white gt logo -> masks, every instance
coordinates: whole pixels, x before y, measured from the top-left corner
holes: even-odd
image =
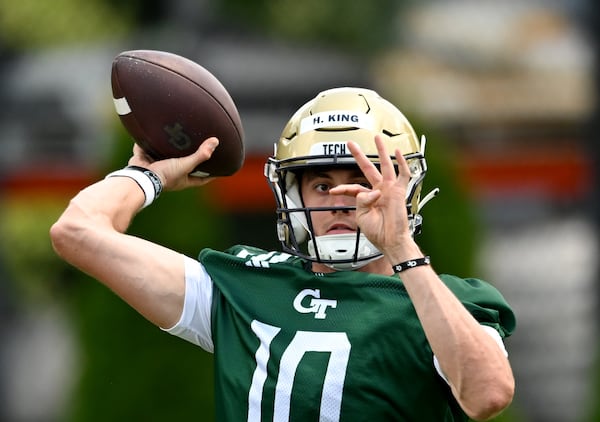
[[[320,299],[320,289],[304,289],[296,296],[293,302],[293,305],[296,310],[301,313],[315,313],[314,318],[319,319],[326,319],[326,311],[328,307],[336,308],[337,304],[337,300]],[[304,306],[302,302],[305,297],[312,297],[309,303],[309,307]]]

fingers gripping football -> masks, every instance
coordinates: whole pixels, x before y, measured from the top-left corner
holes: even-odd
[[[134,50],[121,53],[114,58],[111,74],[111,82],[116,112],[127,131],[149,156],[157,160],[193,155],[203,141],[214,136],[220,140],[220,146],[209,160],[204,161],[190,172],[199,177],[218,176],[230,176],[241,168],[245,155],[244,133],[239,113],[233,100],[226,88],[213,74],[196,62],[169,52],[149,50]]]
[[[189,174],[202,163],[208,161],[219,144],[218,138],[212,137],[203,142],[195,152],[187,156],[154,161],[139,145],[135,144],[133,150],[133,155],[129,161],[129,164],[149,168],[157,174],[160,178],[164,189],[173,191],[203,185],[214,179],[211,177],[196,177]]]

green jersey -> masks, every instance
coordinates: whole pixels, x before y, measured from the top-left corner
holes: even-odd
[[[236,246],[223,253],[208,249],[201,252],[200,260],[213,282],[211,322],[215,356],[217,415],[219,421],[459,421],[468,420],[454,399],[447,384],[434,368],[432,352],[410,299],[400,278],[359,272],[314,273],[307,269],[306,262],[287,254],[240,246]],[[511,309],[497,290],[481,280],[442,275],[441,279],[457,296],[480,323],[493,327],[504,337],[512,332],[516,323]]]

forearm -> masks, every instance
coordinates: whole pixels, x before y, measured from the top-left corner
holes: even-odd
[[[121,233],[126,231],[133,218],[142,208],[145,198],[144,193],[133,179],[126,177],[108,177],[86,188],[73,198],[64,214],[71,217],[93,220],[98,224],[107,225]]]
[[[63,214],[51,229],[51,238],[56,251],[64,260],[103,283],[153,323],[165,327],[172,325],[179,318],[183,295],[183,258],[177,253],[139,238],[123,234],[133,218],[144,202],[144,194],[134,180],[124,177],[113,177],[101,181],[85,189],[73,198]]]
[[[429,266],[419,266],[401,273],[402,280],[412,300],[431,347],[452,389],[453,393],[463,408],[473,419],[484,420],[496,414],[511,402],[514,391],[514,381],[509,363],[503,351],[492,337],[485,331],[441,280],[434,270]],[[405,246],[387,257],[390,261],[395,263],[422,256],[416,244],[407,242]]]
[[[141,190],[132,179],[121,177],[115,177],[102,180],[80,191],[70,202],[66,209],[51,229],[51,238],[56,250],[62,258],[73,264],[77,262],[90,248],[94,248],[93,243],[97,242],[96,236],[98,232],[115,230],[120,233],[125,232],[133,217],[143,204],[144,196]]]

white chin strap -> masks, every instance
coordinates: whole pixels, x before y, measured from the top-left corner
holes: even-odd
[[[356,233],[345,233],[339,234],[319,236],[315,237],[314,242],[311,238],[308,242],[308,251],[311,257],[316,258],[315,247],[316,242],[319,257],[321,261],[336,260],[352,260],[355,254],[356,238]],[[368,240],[364,234],[359,234],[358,248],[356,252],[357,262],[331,263],[324,264],[337,271],[349,271],[358,269],[381,256],[381,252]]]

